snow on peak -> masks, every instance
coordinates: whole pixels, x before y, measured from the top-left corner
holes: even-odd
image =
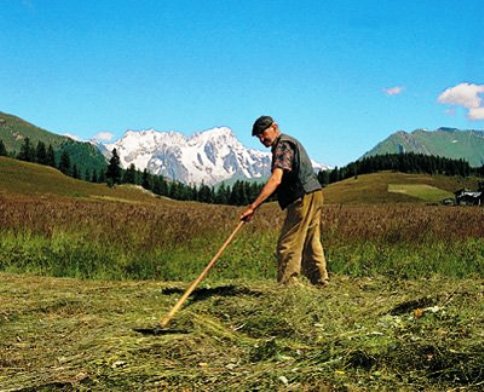
[[[190,137],[185,137],[182,133],[174,131],[162,132],[152,129],[147,129],[138,131],[132,130],[126,131],[122,138],[111,144],[105,144],[106,149],[110,152],[115,147],[121,160],[121,165],[126,168],[133,164],[140,170],[146,169],[152,173],[160,175],[189,184],[200,184],[213,185],[222,181],[226,181],[233,177],[251,179],[269,177],[271,158],[270,152],[248,149],[243,146],[229,127],[215,127],[195,134]]]

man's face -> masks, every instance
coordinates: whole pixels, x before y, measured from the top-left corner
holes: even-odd
[[[261,133],[257,135],[257,136],[262,144],[266,147],[271,147],[274,142],[277,138],[279,134],[278,128],[276,123],[273,123]]]

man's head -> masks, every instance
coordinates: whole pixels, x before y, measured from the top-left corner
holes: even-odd
[[[280,134],[279,128],[277,123],[269,116],[261,116],[254,122],[252,130],[252,136],[258,137],[260,141],[264,146],[268,147],[272,146],[272,145]]]

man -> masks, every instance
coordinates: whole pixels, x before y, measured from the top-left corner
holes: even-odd
[[[272,155],[272,174],[256,199],[240,216],[241,220],[250,221],[253,217],[256,209],[270,196],[276,191],[279,204],[282,209],[287,209],[287,214],[278,240],[277,249],[278,272],[277,281],[283,284],[291,284],[298,283],[298,277],[302,274],[306,276],[312,284],[322,287],[326,286],[328,282],[328,273],[326,267],[326,263],[320,238],[320,227],[323,199],[322,190],[309,158],[304,148],[297,140],[292,137],[281,133],[277,123],[269,116],[260,116],[253,125],[252,135],[257,137],[264,146],[271,147]]]

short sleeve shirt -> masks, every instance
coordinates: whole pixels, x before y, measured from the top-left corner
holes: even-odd
[[[280,168],[286,171],[291,171],[293,167],[294,153],[294,147],[288,142],[283,141],[276,144],[272,152],[272,172],[276,168]]]

